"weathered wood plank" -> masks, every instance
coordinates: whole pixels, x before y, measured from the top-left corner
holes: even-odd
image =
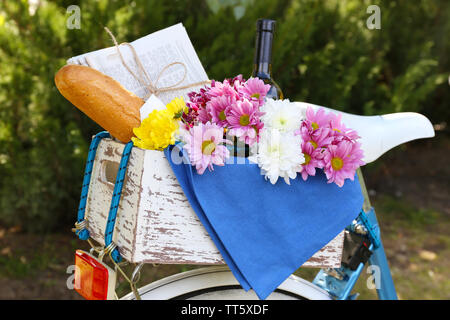
[[[118,246],[120,252],[124,258],[132,262],[138,262],[168,264],[225,264],[222,257],[211,239],[188,202],[163,153],[159,151],[142,150],[138,148],[133,148],[129,163],[120,206],[118,212],[113,240]],[[104,139],[99,145],[93,169],[86,210],[86,217],[91,237],[99,243],[104,244],[104,232],[113,190],[113,182],[116,174],[109,172],[114,169],[113,163],[119,164],[124,145],[110,139]],[[302,266],[307,267],[340,267],[343,244],[343,233],[340,233],[337,237],[315,254]]]

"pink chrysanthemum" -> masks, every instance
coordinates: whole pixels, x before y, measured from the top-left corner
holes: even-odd
[[[320,149],[324,147],[333,142],[334,137],[329,126],[322,126],[320,129],[310,130],[310,125],[303,121],[301,125],[300,129],[295,132],[296,134],[300,134],[304,142],[312,145],[314,149]]]
[[[239,99],[239,97],[238,93],[230,83],[226,82],[223,83],[215,81],[217,82],[214,82],[214,86],[211,86],[211,87],[207,94],[208,94],[209,99],[213,98],[214,97],[225,96],[229,96],[233,98],[234,99]]]
[[[332,113],[326,114],[325,110],[320,108],[316,113],[311,107],[307,107],[306,119],[294,134],[301,135],[303,141],[302,146],[302,151],[305,156],[305,162],[302,167],[301,173],[304,180],[310,175],[315,175],[315,169],[323,168],[329,183],[335,182],[340,188],[347,178],[353,180],[357,168],[364,164],[363,160],[363,152],[361,148],[361,144],[356,141],[359,137],[356,131],[348,128],[341,122],[341,115]]]
[[[227,116],[227,108],[232,105],[236,101],[230,96],[221,96],[212,98],[206,105],[206,110],[209,114],[213,123],[215,123],[221,127],[225,127],[228,125]]]
[[[364,154],[362,149],[361,148],[361,143],[357,142],[353,142],[352,145],[352,149],[350,155],[350,156],[355,164],[356,162],[358,166],[362,166],[366,164],[365,163],[362,159],[364,158]]]
[[[202,123],[205,124],[212,121],[212,117],[211,115],[206,108],[205,106],[204,108],[200,108],[198,111],[198,115],[197,119]]]
[[[306,161],[302,164],[300,172],[303,180],[307,180],[308,176],[315,176],[316,169],[322,168],[324,164],[322,160],[324,156],[320,148],[315,148],[312,144],[307,141],[302,141],[301,148],[302,146],[302,152]]]
[[[236,91],[244,84],[246,80],[243,78],[242,74],[240,74],[231,79],[232,78],[228,78],[224,80],[224,83],[229,83]]]
[[[260,107],[264,104],[264,100],[270,88],[270,85],[266,84],[258,78],[249,78],[239,89],[239,93],[243,94],[243,97],[251,101],[257,102]]]
[[[329,145],[324,154],[324,171],[328,180],[328,184],[334,182],[340,187],[342,187],[345,179],[354,180],[356,169],[361,165],[361,159],[359,159],[352,154],[353,148],[355,147],[353,142],[348,141],[344,140],[335,145]]]
[[[305,125],[309,128],[310,131],[314,131],[325,127],[329,127],[332,118],[331,114],[327,114],[323,108],[319,108],[315,113],[313,109],[313,108],[309,106],[306,111],[306,117],[304,121]]]
[[[224,144],[230,143],[231,142],[223,138],[223,129],[215,124],[207,123],[205,124],[201,123],[194,126],[187,131],[184,132],[183,138],[186,143],[183,147],[188,153],[191,165],[195,166],[198,174],[203,174],[207,167],[211,171],[213,171],[213,165],[223,166],[226,160],[231,154]]]
[[[342,141],[343,139],[352,140],[356,140],[360,138],[355,130],[347,128],[341,121],[342,116],[341,114],[337,114],[331,113],[330,116],[330,125],[335,142],[332,144],[336,144],[338,142]]]
[[[227,115],[227,120],[229,124],[229,134],[238,137],[242,141],[251,146],[258,141],[259,134],[258,136],[259,131],[263,128],[264,124],[260,121],[260,117],[265,113],[259,111],[259,106],[245,99],[243,101],[239,100],[235,102],[228,108]]]

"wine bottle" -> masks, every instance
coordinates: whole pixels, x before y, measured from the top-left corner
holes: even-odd
[[[275,21],[268,19],[259,19],[257,23],[256,42],[255,46],[254,65],[252,75],[253,77],[257,77],[264,81],[264,83],[272,85],[265,98],[283,99],[283,94],[279,86],[272,78],[271,70],[272,68],[271,62],[272,54],[272,42],[275,29]]]

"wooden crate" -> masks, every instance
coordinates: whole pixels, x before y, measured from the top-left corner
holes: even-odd
[[[128,261],[137,263],[141,262],[163,264],[224,264],[223,258],[191,207],[170,167],[163,152],[133,148],[131,153],[116,222],[113,240],[118,246],[120,254]],[[94,164],[88,196],[85,216],[91,237],[104,246],[104,233],[113,191],[115,178],[124,145],[111,139],[103,139],[99,144]],[[309,259],[303,266],[308,267],[340,267],[343,245],[343,231],[334,239]]]

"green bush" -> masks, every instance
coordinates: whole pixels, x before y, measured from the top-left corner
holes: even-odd
[[[273,74],[288,98],[319,104],[359,114],[374,114],[404,111],[418,111],[428,116],[435,122],[449,121],[449,88],[446,80],[450,71],[448,35],[450,31],[450,5],[447,0],[395,1],[328,0],[324,1],[253,0],[161,1],[136,0],[118,1],[41,1],[37,8],[30,8],[27,1],[1,1],[0,9],[0,224],[18,224],[28,231],[43,231],[70,227],[75,219],[86,155],[90,137],[101,129],[64,99],[54,86],[53,75],[72,56],[112,45],[102,26],[108,26],[120,41],[130,41],[181,21],[185,26],[209,77],[219,79],[241,73],[246,77],[251,74],[256,20],[261,17],[277,19],[277,26],[273,51]],[[381,30],[370,30],[366,27],[367,7],[375,3],[381,7]],[[81,7],[81,29],[66,29],[67,7],[76,4]]]

